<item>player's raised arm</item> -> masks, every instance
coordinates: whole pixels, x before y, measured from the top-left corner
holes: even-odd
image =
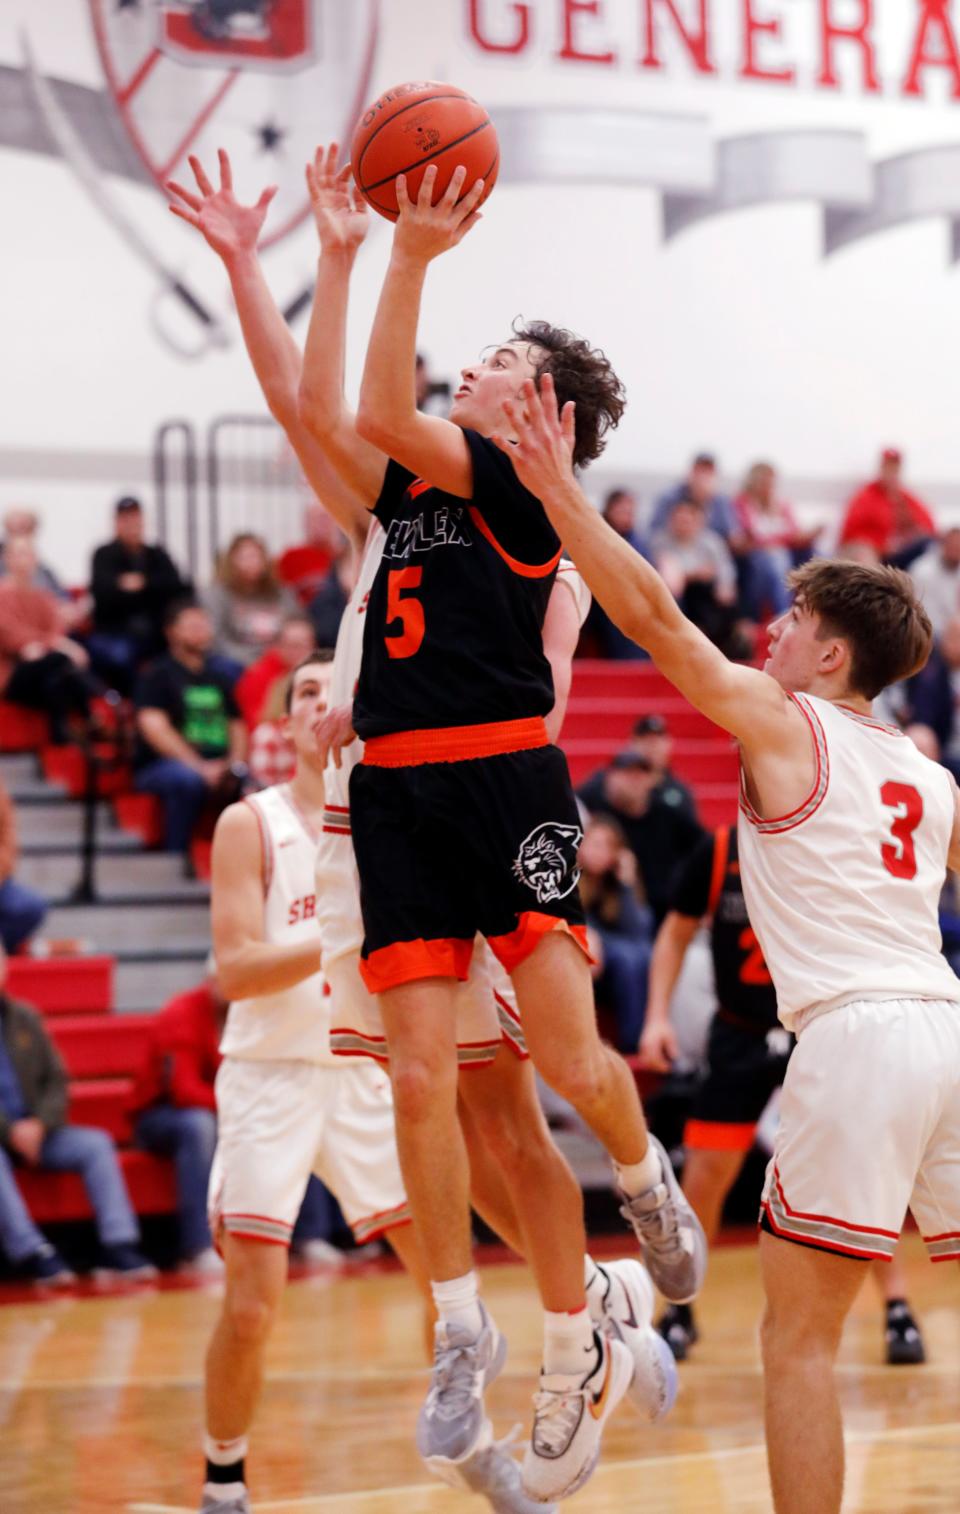
[[[299,984],[321,970],[320,935],[286,946],[265,941],[264,922],[264,861],[259,823],[251,807],[239,802],[225,810],[216,825],[212,853],[211,922],[213,944],[222,991],[229,999],[244,999],[275,993]]]
[[[504,407],[517,440],[514,445],[501,437],[493,438],[510,457],[520,481],[542,501],[547,514],[596,599],[621,631],[648,651],[659,669],[698,709],[750,747],[759,742],[772,749],[794,746],[805,723],[775,680],[758,670],[730,662],[682,613],[658,572],[605,522],[580,489],[573,474],[574,408],[571,402],[558,414],[552,376],[545,374],[539,392],[531,381],[524,384],[519,401],[507,401]]]
[[[369,525],[364,502],[343,482],[321,446],[301,420],[297,408],[302,366],[302,354],[266,283],[256,247],[275,189],[267,187],[254,205],[241,205],[234,196],[231,165],[226,151],[219,150],[220,187],[214,187],[196,156],[189,159],[196,183],[196,192],[171,181],[168,187],[179,203],[171,203],[171,211],[198,231],[222,261],[229,278],[247,352],[269,410],[283,429],[316,496],[347,536],[358,540]]]
[[[298,411],[301,422],[320,445],[346,484],[359,496],[367,510],[372,509],[380,494],[386,469],[386,455],[360,436],[344,395],[346,327],[350,280],[357,253],[368,231],[366,204],[350,184],[348,166],[339,169],[337,144],[325,148],[319,148],[306,173],[321,250],[299,390]]]
[[[466,172],[458,167],[446,191],[435,206],[430,204],[437,174],[433,164],[425,172],[416,201],[409,200],[403,174],[396,181],[400,215],[395,228],[393,247],[368,347],[357,418],[359,433],[393,459],[437,488],[467,499],[473,492],[472,466],[467,443],[459,426],[442,418],[424,415],[417,410],[415,391],[416,338],[424,281],[430,261],[459,243],[479,218],[477,209],[484,187],[481,179],[460,199]]]

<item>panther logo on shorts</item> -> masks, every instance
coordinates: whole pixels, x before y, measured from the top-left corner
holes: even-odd
[[[580,870],[577,864],[578,850],[584,834],[579,826],[546,821],[534,829],[522,843],[513,866],[514,875],[535,892],[539,903],[547,903],[564,897],[576,887],[580,876]]]

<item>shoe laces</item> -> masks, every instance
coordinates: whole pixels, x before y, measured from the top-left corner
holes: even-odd
[[[534,1421],[532,1437],[533,1449],[540,1454],[550,1456],[560,1456],[566,1449],[584,1412],[588,1395],[590,1391],[586,1385],[561,1389],[540,1389],[534,1396]]]
[[[482,1372],[478,1349],[480,1338],[470,1342],[450,1342],[449,1336],[439,1337],[435,1355],[431,1386],[428,1395],[428,1412],[442,1420],[454,1420],[466,1411],[478,1396]],[[438,1344],[441,1338],[447,1340],[445,1345]]]

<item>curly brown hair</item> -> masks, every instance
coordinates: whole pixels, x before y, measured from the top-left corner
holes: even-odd
[[[617,426],[624,412],[626,401],[625,389],[604,352],[567,330],[539,320],[525,321],[519,317],[512,324],[514,339],[542,349],[545,354],[537,368],[537,384],[543,374],[550,373],[554,381],[559,409],[571,399],[576,403],[574,465],[579,468],[596,459],[604,449],[607,432]]]
[[[841,637],[848,642],[851,654],[849,687],[872,701],[885,688],[917,672],[928,660],[933,640],[930,620],[907,572],[887,565],[864,565],[848,561],[815,559],[792,571],[787,580],[799,606],[821,617],[818,638]]]

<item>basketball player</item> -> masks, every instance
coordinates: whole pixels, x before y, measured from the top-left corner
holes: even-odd
[[[670,1002],[688,948],[706,916],[709,921],[711,953],[718,1006],[709,1030],[706,1077],[697,1092],[683,1137],[686,1154],[682,1185],[711,1242],[719,1229],[723,1204],[754,1142],[757,1124],[774,1091],[782,1085],[794,1039],[779,1023],[774,985],[748,916],[740,872],[736,831],[723,826],[696,846],[674,880],[671,905],[656,938],[651,965],[647,1009],[639,1051],[646,1066],[666,1073],[679,1050],[669,1017]],[[887,1362],[892,1365],[924,1362],[923,1341],[906,1298],[906,1278],[896,1258],[872,1263],[874,1276],[886,1304],[885,1339]],[[657,1325],[677,1360],[683,1360],[699,1336],[691,1304],[670,1305]]]
[[[648,1138],[632,1076],[597,1034],[583,914],[576,889],[579,821],[564,757],[550,742],[544,722],[555,698],[541,633],[559,559],[559,543],[539,507],[489,440],[524,377],[552,364],[585,401],[582,460],[600,454],[603,434],[622,412],[622,391],[605,358],[568,333],[538,322],[465,371],[448,421],[417,412],[414,382],[415,344],[422,283],[430,260],[457,244],[471,224],[481,185],[460,200],[462,170],[435,207],[431,166],[415,206],[398,183],[401,211],[369,350],[357,418],[344,405],[341,381],[347,269],[337,273],[330,229],[321,261],[301,384],[301,415],[351,488],[365,501],[387,533],[383,558],[370,587],[353,723],[366,748],[350,779],[350,809],[364,920],[363,979],[378,998],[393,1082],[399,1146],[407,1191],[429,1262],[439,1322],[433,1382],[417,1428],[421,1455],[438,1469],[469,1456],[486,1431],[482,1391],[503,1365],[504,1343],[480,1300],[470,1254],[468,1157],[457,1118],[456,982],[467,978],[478,929],[512,978],[527,1042],[537,1069],[584,1117],[616,1160],[619,1188],[652,1275],[671,1299],[690,1299],[702,1282],[706,1243],[659,1146]],[[629,1385],[632,1367],[620,1341],[597,1334],[584,1292],[582,1196],[566,1179],[550,1191],[517,1166],[504,1173],[547,1314],[543,1372],[524,1469],[524,1489],[544,1502],[581,1487],[596,1465],[603,1425]]]
[[[931,626],[906,574],[891,568],[830,561],[811,561],[793,575],[794,603],[770,628],[771,651],[763,671],[729,662],[682,614],[659,575],[604,523],[574,481],[575,416],[571,404],[560,409],[551,380],[505,407],[514,442],[501,438],[521,481],[539,497],[598,601],[623,632],[648,650],[658,667],[695,706],[738,739],[741,754],[740,863],[749,916],[775,984],[781,1022],[799,1038],[783,1084],[782,1118],[763,1196],[760,1245],[766,1304],[763,1332],[767,1448],[777,1514],[839,1514],[844,1461],[841,1417],[832,1368],[845,1318],[862,1284],[866,1259],[891,1256],[909,1206],[935,1260],[960,1259],[960,984],[942,954],[937,908],[946,868],[960,866],[960,795],[950,774],[921,754],[902,732],[873,719],[871,702],[884,688],[923,667],[932,642]]]
[[[362,628],[368,592],[385,544],[384,530],[333,472],[323,451],[300,423],[296,410],[301,357],[264,281],[256,255],[257,238],[271,197],[268,190],[254,207],[240,206],[233,197],[228,159],[221,153],[221,187],[215,191],[197,161],[191,160],[200,194],[170,186],[185,204],[177,213],[203,233],[228,270],[249,354],[271,410],[283,427],[319,497],[361,553],[360,576],[343,619],[333,671],[333,697],[348,701],[359,676]],[[549,1194],[559,1169],[562,1181],[577,1187],[551,1140],[540,1109],[511,985],[494,959],[476,952],[469,982],[458,987],[457,1023],[461,1062],[466,1067],[460,1116],[468,1139],[474,1201],[490,1224],[518,1251],[525,1245],[499,1167],[521,1166],[529,1183]],[[346,776],[358,753],[353,747],[343,767],[327,767],[327,810],[318,856],[317,912],[326,970],[334,987],[333,1003],[357,1026],[377,1028],[358,969],[362,931],[346,789]],[[633,1260],[597,1267],[586,1257],[587,1293],[591,1314],[599,1326],[627,1342],[635,1363],[630,1398],[646,1419],[658,1418],[671,1407],[676,1386],[675,1372],[651,1326],[653,1295],[645,1270]],[[557,700],[550,718],[552,731],[559,731],[571,675],[571,658],[588,603],[579,576],[564,565],[550,599],[544,630],[544,649],[553,670]],[[460,1478],[505,1512],[528,1507],[514,1483],[514,1463],[493,1445],[459,1465]],[[318,171],[325,182],[323,220],[329,235],[349,228],[354,254],[367,227],[335,182],[335,167],[326,171],[318,154]],[[359,1049],[381,1055],[367,1035]],[[337,278],[344,271],[334,257]]]

